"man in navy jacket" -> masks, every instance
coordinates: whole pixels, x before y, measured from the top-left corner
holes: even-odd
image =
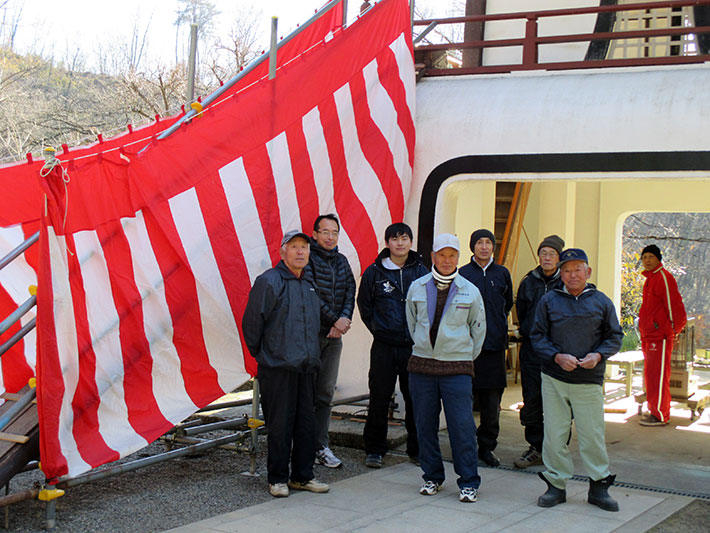
[[[513,291],[510,273],[505,267],[494,262],[495,237],[492,232],[486,229],[478,229],[471,234],[470,248],[473,253],[470,263],[460,269],[460,275],[472,282],[479,290],[483,299],[486,313],[487,331],[481,353],[474,363],[473,394],[480,413],[480,422],[477,432],[478,450],[479,458],[490,466],[498,466],[500,461],[493,451],[496,447],[499,430],[499,417],[501,400],[506,384],[506,362],[505,355],[508,345],[508,332],[507,317],[513,305]]]
[[[413,237],[412,229],[402,222],[390,225],[385,232],[386,247],[381,252],[375,262],[366,269],[362,277],[357,302],[362,320],[373,336],[373,343],[371,348],[368,381],[370,396],[367,420],[364,427],[363,436],[367,457],[365,463],[369,468],[381,468],[382,458],[388,450],[386,439],[387,435],[389,406],[397,378],[405,405],[405,424],[407,431],[407,453],[414,462],[418,461],[419,449],[408,383],[407,364],[411,355],[412,341],[407,324],[405,307],[407,291],[414,280],[429,273],[417,252],[411,250]]]
[[[606,359],[617,353],[621,345],[623,334],[613,304],[609,298],[587,282],[592,273],[586,254],[582,249],[570,248],[562,252],[558,266],[564,287],[547,293],[539,302],[531,335],[533,346],[542,363],[542,387],[544,419],[543,461],[547,471],[539,474],[549,489],[537,499],[540,507],[550,507],[566,501],[566,483],[575,473],[568,446],[568,442],[573,414],[582,459],[590,479],[588,502],[608,511],[619,511],[618,503],[609,495],[608,490],[616,477],[609,472],[609,462],[605,442],[605,431],[603,385]]]

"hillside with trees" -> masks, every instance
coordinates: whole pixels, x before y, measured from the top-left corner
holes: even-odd
[[[149,57],[150,21],[135,20],[133,29],[122,42],[113,42],[93,50],[74,49],[67,57],[57,58],[45,51],[19,53],[15,48],[16,34],[23,14],[20,1],[0,0],[0,162],[23,160],[26,153],[40,154],[45,146],[77,145],[95,141],[98,134],[109,137],[126,129],[128,124],[139,126],[154,120],[156,115],[164,117],[179,113],[182,105],[187,104],[188,69],[187,65],[190,23],[197,22],[199,29],[198,54],[195,84],[195,95],[208,94],[257,56],[256,19],[261,13],[246,9],[225,35],[217,37],[211,30],[213,21],[220,14],[209,0],[175,0],[175,61],[168,64]]]
[[[637,213],[631,215],[626,219],[623,230],[622,253],[622,287],[621,318],[626,333],[633,331],[633,321],[637,316],[641,303],[642,289],[644,278],[641,274],[640,253],[644,246],[651,244],[657,244],[662,252],[664,265],[676,278],[680,292],[683,297],[688,317],[694,317],[696,348],[710,348],[710,274],[707,266],[710,262],[710,213]]]

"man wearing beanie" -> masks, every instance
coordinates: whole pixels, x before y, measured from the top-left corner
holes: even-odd
[[[480,421],[477,433],[478,449],[479,458],[490,466],[498,466],[500,461],[493,452],[498,443],[500,403],[506,383],[506,368],[505,355],[508,344],[508,330],[507,317],[513,305],[513,294],[511,277],[506,267],[494,263],[495,236],[488,229],[478,229],[471,234],[470,248],[473,253],[470,263],[461,268],[460,274],[475,285],[480,291],[485,306],[487,330],[482,350],[474,365],[473,393],[480,412]]]
[[[424,482],[419,493],[426,496],[435,495],[441,488],[446,475],[440,448],[438,431],[442,402],[446,418],[455,471],[458,475],[459,501],[466,503],[476,502],[481,479],[479,475],[475,441],[472,437],[476,429],[472,411],[472,379],[473,361],[480,352],[486,330],[486,317],[481,296],[477,288],[458,274],[459,239],[453,234],[440,234],[435,237],[432,248],[432,272],[412,282],[407,295],[406,312],[408,327],[414,343],[408,366],[410,389],[414,410],[419,446],[419,457]]]
[[[674,337],[683,329],[686,323],[686,314],[683,301],[674,278],[661,264],[662,256],[658,246],[651,244],[642,249],[641,259],[644,269],[642,273],[646,278],[643,289],[642,305],[639,314],[639,327],[644,357],[644,376],[647,404],[650,413],[642,418],[639,423],[645,426],[656,426],[668,424],[670,414],[670,368]]]
[[[517,468],[524,468],[542,464],[542,449],[544,433],[543,411],[541,385],[541,361],[535,353],[530,338],[530,333],[539,300],[548,292],[562,287],[558,265],[559,255],[564,247],[564,242],[558,235],[550,235],[539,244],[537,252],[539,265],[528,273],[522,280],[517,293],[516,308],[522,342],[520,353],[521,377],[523,400],[523,406],[520,412],[520,420],[525,429],[525,438],[530,447],[513,463]]]

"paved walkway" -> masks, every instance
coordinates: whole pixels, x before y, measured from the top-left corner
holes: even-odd
[[[323,531],[346,532],[435,532],[439,531],[514,532],[643,532],[689,503],[692,498],[614,487],[610,491],[622,507],[618,513],[605,512],[586,502],[587,483],[569,482],[567,503],[551,509],[537,508],[536,499],[546,488],[536,475],[504,469],[480,468],[482,484],[478,502],[465,504],[458,501],[458,491],[452,465],[446,462],[447,480],[441,492],[435,496],[420,496],[417,491],[421,481],[421,470],[410,462],[397,465],[334,483],[329,494],[293,493],[286,499],[277,499],[174,529],[171,533],[203,532],[286,531],[290,533]]]

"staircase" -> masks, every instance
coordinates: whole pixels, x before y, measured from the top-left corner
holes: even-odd
[[[521,230],[531,186],[530,182],[496,182],[496,189],[494,234],[496,238],[496,245],[495,256],[498,262],[512,271],[514,270]]]

